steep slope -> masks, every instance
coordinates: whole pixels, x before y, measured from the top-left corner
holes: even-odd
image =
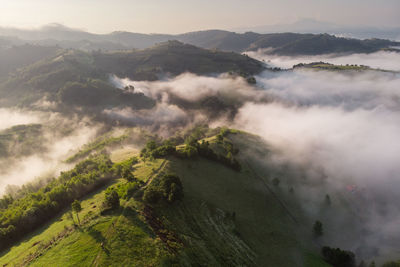
[[[271,172],[258,168],[256,159],[247,155],[250,150],[256,157],[269,152],[257,137],[238,132],[231,134],[225,134],[221,143],[215,135],[204,139],[215,152],[224,154],[229,143],[240,150],[238,156],[242,169],[238,171],[218,161],[206,158],[202,156],[190,158],[168,156],[157,159],[148,159],[142,158],[131,167],[137,182],[128,182],[124,179],[113,180],[109,186],[121,193],[121,208],[107,212],[102,211],[102,202],[108,189],[104,188],[82,199],[81,227],[73,228],[74,220],[68,216],[68,210],[27,238],[1,254],[0,264],[41,266],[49,264],[71,266],[122,266],[135,265],[224,266],[327,266],[318,255],[318,245],[314,244],[308,228],[296,205],[287,201],[285,195],[277,189],[272,189],[269,179]],[[151,188],[157,188],[162,185],[165,174],[174,172],[182,182],[184,195],[182,201],[149,203],[141,198]],[[126,196],[125,190],[132,183],[140,186]],[[185,151],[185,146],[179,145],[177,151]],[[125,160],[120,164],[132,164],[133,161]]]

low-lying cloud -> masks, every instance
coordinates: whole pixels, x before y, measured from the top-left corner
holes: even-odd
[[[91,123],[86,119],[77,120],[77,118],[71,118],[67,119],[55,113],[46,114],[42,113],[33,119],[29,113],[23,113],[13,110],[11,114],[19,114],[11,119],[18,118],[20,120],[10,120],[9,125],[33,123],[33,122],[43,124],[43,135],[45,142],[43,151],[38,151],[30,155],[22,155],[9,157],[0,159],[0,166],[2,166],[0,173],[0,197],[3,193],[7,185],[15,185],[19,186],[38,178],[58,177],[60,171],[67,170],[73,166],[64,162],[68,157],[77,152],[80,147],[87,143],[95,137],[100,126]],[[64,134],[63,129],[69,133]]]
[[[265,54],[262,50],[255,52],[246,52],[246,54],[259,60],[262,60],[269,65],[275,67],[286,68],[284,69],[290,68],[294,65],[301,63],[306,63],[317,62],[321,61],[339,65],[354,64],[361,65],[365,65],[374,68],[387,70],[400,71],[400,53],[396,52],[391,52],[383,51],[367,54],[361,54],[341,55],[331,54],[315,56],[278,56]]]
[[[300,167],[310,179],[324,179],[324,187],[320,188],[310,185],[299,190],[305,204],[303,209],[313,216],[318,214],[310,203],[315,200],[314,193],[325,194],[318,191],[348,193],[348,186],[363,189],[354,196],[351,204],[358,217],[363,217],[363,222],[358,227],[359,239],[350,242],[339,237],[332,237],[329,244],[353,250],[366,259],[395,250],[400,241],[393,237],[397,230],[392,226],[400,224],[400,207],[393,204],[400,200],[397,193],[400,188],[400,144],[398,140],[400,133],[400,75],[396,73],[375,71],[359,72],[338,72],[303,70],[275,72],[267,71],[257,76],[257,87],[247,84],[245,80],[239,77],[234,78],[226,75],[215,77],[201,77],[191,74],[184,74],[175,78],[154,82],[135,82],[116,78],[122,86],[131,85],[135,87],[134,91],[142,93],[157,100],[159,104],[154,108],[154,114],[158,114],[160,107],[166,108],[162,116],[147,114],[138,117],[163,124],[171,120],[176,122],[184,120],[186,124],[191,122],[191,110],[174,102],[177,97],[195,105],[198,101],[211,96],[216,97],[224,103],[230,103],[235,110],[233,117],[203,118],[208,123],[215,125],[224,124],[260,135],[271,147],[272,154],[269,159],[275,164],[289,164]],[[383,69],[400,70],[400,54],[380,52],[372,54],[321,58],[271,58],[281,67],[289,67],[300,62],[325,61],[337,64],[361,64]],[[332,218],[343,224],[338,227],[345,227],[346,221]],[[124,116],[133,118],[138,114],[134,112]],[[374,253],[369,253],[372,246]]]
[[[104,110],[102,114],[113,121],[124,122],[147,127],[164,136],[172,135],[175,131],[197,123],[222,124],[259,134],[271,148],[271,164],[288,164],[300,167],[311,180],[324,179],[324,191],[327,185],[332,192],[346,189],[349,185],[364,189],[359,195],[353,197],[352,206],[363,220],[360,231],[366,231],[358,241],[348,242],[330,241],[347,249],[357,249],[361,242],[363,246],[373,246],[382,253],[394,250],[400,241],[390,235],[397,234],[395,226],[400,222],[400,209],[398,205],[400,185],[400,143],[398,139],[400,135],[400,77],[399,73],[374,71],[358,72],[338,72],[303,70],[273,72],[267,71],[257,76],[257,86],[249,85],[244,78],[225,75],[206,77],[186,73],[176,77],[154,82],[142,81],[138,82],[112,76],[110,81],[117,87],[135,93],[141,93],[156,100],[156,105],[150,110],[133,110],[129,108],[116,108]],[[96,127],[79,125],[69,137],[53,139],[48,146],[49,153],[28,157],[20,162],[15,172],[0,174],[0,187],[15,181],[19,184],[41,174],[44,169],[60,170],[66,166],[59,163],[70,152],[95,137]],[[288,68],[295,64],[317,61],[325,61],[337,64],[360,64],[383,69],[400,70],[400,54],[384,52],[369,54],[358,54],[347,56],[298,57],[294,58],[263,56],[268,64]],[[41,121],[36,117],[17,113],[10,122],[0,126],[6,128],[19,123],[31,123]],[[321,188],[311,185],[298,191],[308,205]],[[311,205],[303,208],[313,215],[317,214]],[[10,116],[4,115],[4,121]],[[363,258],[369,253],[363,252]]]
[[[29,111],[20,111],[16,109],[12,109],[0,108],[0,130],[3,130],[11,127],[17,125],[25,124],[38,123],[40,120],[40,115],[37,113]]]

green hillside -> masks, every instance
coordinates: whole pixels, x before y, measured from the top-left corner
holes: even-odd
[[[133,109],[146,109],[154,106],[154,101],[141,93],[134,93],[115,88],[109,81],[110,75],[117,75],[121,77],[128,77],[134,80],[157,80],[164,75],[174,76],[187,72],[204,75],[223,73],[228,72],[239,73],[246,77],[261,72],[264,68],[262,63],[249,57],[234,53],[207,50],[190,45],[186,45],[176,41],[169,41],[144,50],[133,50],[118,52],[86,52],[75,50],[59,50],[57,54],[51,57],[40,57],[32,64],[26,63],[17,70],[11,73],[0,82],[0,100],[3,105],[32,106],[45,99],[56,104],[53,108],[59,111],[68,112],[84,109],[84,111],[102,111],[106,108],[122,107],[129,107]],[[19,61],[16,56],[15,61]]]
[[[235,131],[223,130],[216,136],[214,131],[203,132],[200,142],[187,141],[185,145],[171,146],[173,140],[162,143],[148,143],[140,156],[129,158],[132,154],[123,157],[118,150],[110,156],[119,160],[113,166],[115,178],[101,183],[100,187],[80,197],[82,209],[79,213],[80,227],[76,213],[71,214],[68,208],[63,208],[56,216],[0,254],[0,264],[8,266],[46,266],[261,266],[327,266],[319,255],[319,246],[313,240],[308,219],[304,219],[298,206],[288,200],[286,194],[274,188],[269,178],[272,172],[258,168],[257,158],[247,156],[251,149],[255,156],[268,153],[268,149],[257,137]],[[105,209],[104,198],[114,189],[120,197],[120,207],[115,209]],[[179,195],[175,182],[169,183],[167,178],[169,173],[176,174],[183,188],[183,195]],[[197,146],[198,155],[191,149]],[[238,159],[239,169],[233,163]],[[78,169],[89,165],[81,163]],[[65,174],[63,180],[72,177]]]

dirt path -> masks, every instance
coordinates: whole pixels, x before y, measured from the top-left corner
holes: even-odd
[[[158,169],[154,171],[154,172],[151,177],[147,180],[144,186],[145,187],[147,187],[152,181],[160,172],[165,167],[167,163],[167,159],[163,159],[165,160],[163,161]]]

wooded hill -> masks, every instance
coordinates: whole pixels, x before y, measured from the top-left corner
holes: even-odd
[[[280,55],[314,55],[330,53],[370,53],[394,46],[399,46],[400,43],[388,40],[378,39],[366,39],[364,40],[338,37],[326,34],[304,34],[284,32],[280,33],[261,34],[253,32],[238,33],[220,30],[210,30],[193,32],[175,35],[161,34],[143,34],[117,31],[109,34],[94,34],[65,27],[61,25],[53,25],[40,30],[33,31],[4,28],[0,28],[0,36],[3,36],[3,45],[18,44],[25,42],[49,46],[54,45],[58,45],[64,48],[74,48],[88,51],[97,49],[108,50],[141,49],[151,47],[158,43],[170,40],[175,40],[208,49],[216,49],[227,51],[243,52],[249,50],[268,49],[268,53]]]

